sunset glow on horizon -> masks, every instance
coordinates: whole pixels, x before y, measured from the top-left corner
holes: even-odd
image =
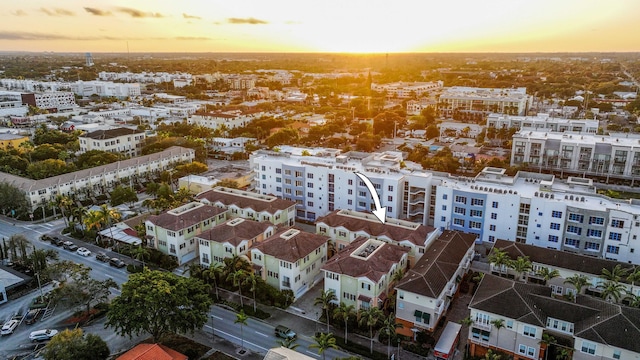
[[[397,1],[331,0],[319,2],[306,2],[287,0],[266,1],[248,0],[231,2],[209,1],[154,2],[146,0],[114,1],[97,0],[93,1],[68,0],[54,3],[42,0],[6,4],[0,13],[0,51],[111,52],[345,52],[361,53],[410,52],[629,52],[640,51],[639,31],[640,26],[635,18],[640,12],[640,0],[614,0],[607,2],[591,0],[532,1],[510,0]]]

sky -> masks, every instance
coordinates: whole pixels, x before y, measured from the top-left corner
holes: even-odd
[[[0,15],[0,51],[109,52],[338,52],[365,53],[416,52],[640,52],[640,0],[336,0],[309,1],[305,0],[126,0],[35,0],[13,1],[4,0]]]

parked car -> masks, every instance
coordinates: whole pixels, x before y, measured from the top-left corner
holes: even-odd
[[[289,328],[283,325],[277,325],[275,329],[275,335],[278,337],[285,339],[289,339],[291,340],[296,339],[297,335],[296,333]]]
[[[62,246],[64,242],[63,240],[55,236],[50,238],[52,239],[50,240],[51,244],[52,244],[59,247],[60,246]]]
[[[96,254],[96,260],[103,262],[109,262],[110,260],[110,258],[104,252],[100,252]]]
[[[63,244],[63,248],[70,251],[74,251],[78,250],[78,246],[73,243],[74,242],[69,241],[65,241]]]
[[[51,241],[52,239],[51,237],[45,234],[43,234],[40,238],[41,241]]]
[[[42,309],[38,308],[34,309],[30,309],[25,318],[25,323],[28,325],[30,325],[36,322],[38,317],[42,311]]]
[[[86,257],[91,255],[91,251],[84,247],[81,247],[76,250],[76,253],[82,256],[84,256]]]
[[[1,329],[0,331],[0,335],[4,336],[13,334],[13,332],[20,323],[20,320],[12,319],[3,324]]]
[[[119,268],[126,266],[126,263],[120,259],[118,258],[112,258],[109,260],[109,264],[112,266]]]
[[[58,330],[52,329],[43,329],[45,330],[40,330],[31,332],[29,336],[29,339],[33,342],[38,342],[42,341],[49,340],[58,333]]]

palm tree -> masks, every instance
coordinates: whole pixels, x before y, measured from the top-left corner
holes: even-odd
[[[564,282],[564,284],[569,284],[573,286],[576,290],[576,297],[575,297],[577,300],[577,295],[580,294],[583,287],[589,284],[589,280],[588,280],[587,276],[586,276],[582,274],[576,274],[572,276],[567,278]]]
[[[279,340],[276,343],[283,347],[294,350],[298,347],[299,347],[299,344],[295,343],[296,339],[292,338],[287,338]]]
[[[102,204],[99,212],[101,217],[104,224],[109,227],[110,231],[110,237],[115,243],[115,239],[113,237],[113,231],[110,223],[114,220],[117,221],[121,218],[120,212],[114,208],[110,208],[107,204]]]
[[[90,230],[95,229],[97,233],[98,232],[102,229],[102,224],[103,218],[99,211],[92,210],[87,213],[83,220],[87,230],[92,231]]]
[[[499,268],[500,277],[503,275],[503,267],[509,266],[511,260],[509,256],[505,251],[495,248],[494,248],[489,257],[489,261],[495,267]]]
[[[149,250],[145,248],[140,245],[138,245],[138,247],[131,250],[131,254],[133,258],[142,263],[142,267],[145,268],[145,264],[144,259],[149,258],[150,254]]]
[[[546,285],[548,281],[556,277],[559,277],[560,275],[559,271],[556,269],[551,270],[547,267],[543,267],[536,272],[536,276],[537,275],[543,278],[544,282],[545,286]]]
[[[241,290],[241,286],[247,273],[246,271],[242,269],[238,269],[233,272],[229,273],[227,277],[227,281],[231,280],[233,284],[233,286],[237,286],[238,288],[241,304],[242,307],[244,307],[243,303],[243,299]]]
[[[515,260],[510,262],[508,266],[512,268],[518,275],[518,280],[520,280],[521,279],[523,274],[531,270],[532,268],[532,264],[528,257],[529,256],[517,256],[519,257]],[[526,277],[526,273],[525,276],[525,283],[527,282]]]
[[[572,359],[572,350],[566,349],[567,348],[562,348],[558,353],[556,356],[556,360],[567,360]]]
[[[625,291],[626,287],[624,284],[610,280],[605,281],[605,282],[598,285],[598,289],[602,290],[601,294],[602,298],[609,301],[609,300],[613,299],[615,303],[618,303],[622,295]]]
[[[323,359],[324,360],[326,359],[325,351],[332,348],[337,350],[336,340],[332,333],[320,333],[313,337],[315,344],[309,345],[309,348],[314,348],[318,349],[318,353],[322,355]]]
[[[216,297],[216,298],[220,298],[219,297],[217,282],[217,278],[221,273],[222,275],[223,267],[220,262],[219,264],[218,262],[213,262],[207,269],[202,271],[202,275],[203,279],[207,280],[213,280],[215,289]]]
[[[504,321],[504,319],[495,319],[490,322],[497,330],[496,348],[500,347],[499,346],[499,341],[500,329],[504,327],[505,326]]]
[[[621,279],[626,277],[629,270],[630,269],[624,268],[622,268],[620,264],[618,264],[611,270],[610,270],[603,268],[601,277],[605,279],[610,281],[619,282]]]
[[[59,208],[63,217],[65,223],[65,227],[69,225],[68,221],[67,214],[65,214],[65,211],[70,209],[73,204],[73,200],[69,197],[64,195],[58,194],[57,194],[54,199],[53,201],[53,205],[58,208]]]
[[[256,309],[256,291],[259,279],[262,279],[259,277],[252,271],[247,274],[243,281],[244,284],[246,284],[250,285],[250,290],[253,294],[253,305],[254,313],[255,315]]]
[[[382,311],[376,307],[371,307],[367,308],[361,308],[358,312],[358,322],[360,326],[365,325],[369,327],[370,333],[370,352],[373,353],[373,328],[377,326],[380,320],[383,315]]]
[[[501,359],[501,355],[494,353],[490,348],[485,355],[485,360],[499,360]]]
[[[344,321],[344,327],[345,331],[344,338],[345,344],[347,343],[348,329],[348,321],[353,314],[354,316],[355,310],[354,305],[348,305],[344,302],[340,302],[339,306],[333,310],[333,316],[343,321]]]
[[[382,324],[381,331],[388,336],[387,351],[387,358],[390,358],[390,347],[392,335],[396,335],[396,329],[403,328],[403,324],[396,322],[395,314],[391,313],[388,317],[386,317]]]
[[[240,324],[241,330],[241,348],[244,349],[244,341],[243,330],[243,326],[247,325],[247,322],[248,316],[245,314],[243,309],[241,309],[239,313],[236,314],[236,319],[234,323]]]
[[[459,322],[464,326],[468,326],[467,327],[472,325],[475,321],[468,316],[466,317]]]
[[[541,349],[544,349],[545,353],[545,360],[547,360],[548,355],[549,351],[549,346],[556,343],[556,339],[552,336],[547,333],[543,333],[542,335],[542,339],[537,343],[541,345]]]
[[[332,289],[328,289],[330,290],[322,291],[320,295],[314,299],[314,305],[321,305],[326,317],[327,327],[327,333],[329,333],[329,313],[330,307],[333,302],[338,301],[334,290]]]
[[[84,234],[85,219],[88,213],[86,208],[79,206],[80,207],[75,207],[71,209],[70,213],[71,221],[80,224],[82,229],[82,233]]]
[[[628,306],[638,308],[640,308],[640,295],[637,295],[630,292],[627,293],[628,296],[629,304]]]
[[[640,266],[635,266],[631,272],[628,275],[626,279],[627,281],[631,282],[631,288],[630,293],[633,294],[635,283],[635,282],[640,281]]]

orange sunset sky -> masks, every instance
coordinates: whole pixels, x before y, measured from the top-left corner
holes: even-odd
[[[302,0],[166,1],[140,0],[118,1],[94,0],[29,0],[25,1],[5,1],[0,12],[0,51],[111,52],[126,52],[128,45],[130,52],[549,52],[640,51],[640,0],[472,0],[422,1],[334,0],[310,1]]]

